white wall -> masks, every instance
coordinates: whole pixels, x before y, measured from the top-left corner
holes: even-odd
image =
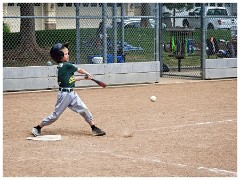
[[[104,82],[108,85],[130,84],[147,83],[152,83],[159,82],[160,76],[160,65],[159,61],[154,61],[150,62],[128,63],[95,64],[88,64],[78,65],[78,67],[85,69],[94,76],[93,77]],[[57,65],[53,66],[40,66],[18,67],[3,67],[3,91],[35,90],[54,88],[58,88],[57,81]],[[94,82],[90,81],[81,81],[76,83],[76,87],[93,86],[97,86]],[[78,76],[78,72],[74,75]]]
[[[218,59],[206,59],[205,62],[205,79],[213,79],[224,78],[228,78],[237,77],[237,58],[220,58]]]

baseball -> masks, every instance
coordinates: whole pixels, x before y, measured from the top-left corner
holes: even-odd
[[[156,96],[151,96],[150,100],[153,102],[157,101],[156,100]]]

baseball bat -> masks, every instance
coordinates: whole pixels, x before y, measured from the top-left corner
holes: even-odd
[[[106,87],[106,84],[103,82],[92,78],[91,80],[100,86],[104,88]],[[87,73],[85,76],[86,80],[88,77]]]
[[[94,79],[90,79],[100,86],[104,88],[106,87],[106,84],[104,82]]]

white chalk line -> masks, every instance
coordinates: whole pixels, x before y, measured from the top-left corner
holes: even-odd
[[[201,167],[197,167],[190,165],[180,163],[166,162],[159,159],[153,158],[139,158],[123,155],[111,152],[103,151],[97,151],[94,153],[99,153],[113,156],[118,158],[129,159],[136,162],[137,161],[141,161],[151,163],[157,163],[164,164],[172,166],[176,166],[180,168],[190,168],[198,170],[203,170],[218,174],[229,176],[235,177],[236,175],[237,177],[237,172],[222,169],[214,168]]]
[[[195,126],[204,125],[217,124],[229,122],[234,122],[237,120],[235,119],[227,119],[229,120],[225,120],[210,122],[201,122],[190,124],[179,125],[169,126],[157,128],[146,129],[134,130],[134,134],[136,132],[151,131],[157,131],[161,129],[166,129],[177,128],[175,129],[180,128],[182,128],[190,126]]]
[[[172,165],[180,167],[193,168],[199,170],[204,170],[215,173],[230,176],[237,176],[237,172],[230,171],[216,168],[198,167],[196,167],[189,165],[178,163],[171,163],[162,161],[158,159],[142,158],[135,158],[118,154],[112,152],[102,151],[98,151],[98,153],[108,154],[113,156],[115,157],[129,159],[136,161],[136,160],[140,161],[144,161],[154,163],[160,163],[165,164]],[[158,128],[146,129],[136,130],[133,132],[151,131],[156,131],[161,129],[174,128],[181,128],[191,126],[196,126],[207,125],[225,123],[230,122],[234,122],[237,120],[235,119],[229,119],[225,120],[210,122],[201,122],[190,124],[181,125],[162,127]]]
[[[234,177],[237,176],[237,172],[221,169],[215,168],[211,168],[203,167],[201,166],[197,167],[190,165],[179,163],[169,162],[163,161],[157,158],[145,158],[147,157],[139,158],[133,157],[115,153],[114,152],[106,151],[79,151],[80,155],[81,154],[98,153],[107,155],[108,157],[109,155],[111,156],[122,159],[128,159],[132,161],[132,162],[136,162],[138,161],[157,164],[162,164],[179,167],[180,168],[189,168],[199,170],[209,171],[210,172],[223,175],[230,176]],[[49,159],[40,159],[36,157],[31,157],[27,159],[22,157],[19,158],[14,160],[12,159],[8,159],[8,161],[12,161],[17,162],[15,161],[21,162],[31,160],[45,161],[49,161]],[[58,160],[60,161],[58,162],[55,158],[54,162],[58,163],[69,161],[69,158],[64,158],[64,160],[62,159]]]
[[[199,170],[203,170],[218,174],[235,177],[237,176],[237,172],[221,169],[215,168],[211,168],[199,166],[199,167],[194,166],[180,163],[168,162],[163,161],[159,159],[153,158],[139,158],[123,155],[112,152],[106,151],[89,151],[85,152],[78,152],[81,153],[99,153],[113,156],[118,158],[129,159],[133,161],[133,162],[140,161],[151,163],[156,163],[165,164],[173,166],[176,166],[180,168],[190,168]],[[137,130],[133,132],[150,131],[155,131],[160,129],[173,128],[179,128],[191,126],[206,125],[222,123],[230,122],[234,122],[237,120],[235,119],[227,119],[229,120],[224,120],[212,122],[201,122],[190,124],[163,127],[150,129],[147,129]]]

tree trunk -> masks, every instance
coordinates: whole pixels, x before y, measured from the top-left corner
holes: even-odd
[[[20,31],[20,45],[23,47],[28,46],[33,47],[37,45],[36,41],[35,28],[35,19],[33,18],[21,18]],[[32,3],[21,3],[20,6],[20,10],[21,16],[34,16],[34,4]]]
[[[21,18],[20,31],[20,37],[19,42],[16,48],[8,51],[3,51],[4,60],[3,65],[6,66],[33,66],[46,65],[47,61],[51,60],[48,49],[46,50],[39,47],[37,43],[35,29],[35,18],[31,17],[27,18],[25,17]],[[34,16],[34,4],[32,3],[21,3],[20,6],[20,12],[21,16]]]
[[[147,3],[142,3],[141,6],[141,16],[149,16],[150,14],[150,5]],[[141,21],[140,26],[143,27],[150,27],[150,23],[148,19],[149,18],[142,18]]]

